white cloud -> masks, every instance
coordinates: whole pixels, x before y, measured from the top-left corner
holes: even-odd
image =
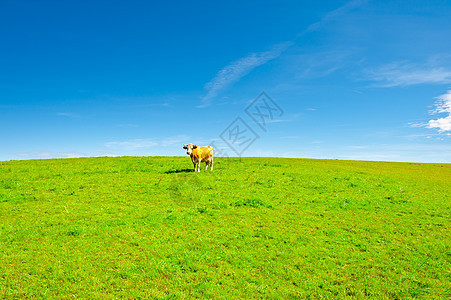
[[[206,95],[202,97],[202,104],[198,107],[204,107],[209,106],[211,99],[217,96],[219,92],[236,82],[249,73],[255,68],[268,62],[278,57],[287,49],[294,44],[293,40],[288,42],[284,42],[276,45],[269,51],[253,53],[245,57],[235,61],[220,70],[212,80],[205,85]],[[328,13],[320,20],[307,27],[307,29],[298,34],[296,37],[318,30],[326,24],[353,9],[364,4],[368,0],[354,0],[348,2],[344,5]],[[333,67],[324,71],[329,73],[334,71],[337,67]]]
[[[285,50],[293,43],[291,42],[284,42],[286,43],[281,43],[275,46],[271,50],[263,52],[253,53],[245,57],[231,63],[220,70],[212,80],[205,85],[205,89],[207,90],[207,94],[202,97],[202,105],[199,107],[205,107],[210,105],[210,100],[216,96],[219,92],[237,81],[250,72],[256,67],[266,63],[267,62],[278,57]]]
[[[440,118],[436,120],[430,120],[428,124],[428,127],[431,128],[438,128],[440,132],[447,131],[451,131],[451,115],[449,116],[444,118]]]
[[[450,90],[445,94],[441,95],[437,97],[436,98],[437,100],[436,105],[436,109],[432,112],[435,113],[451,113],[451,90]]]
[[[449,163],[451,155],[451,145],[437,144],[439,143],[428,144],[409,143],[405,144],[391,144],[369,145],[366,148],[349,150],[337,156],[340,159],[365,160],[376,160],[408,162]]]
[[[122,155],[111,153],[103,153],[97,156],[98,157],[118,157],[122,156]]]
[[[335,19],[351,10],[360,6],[367,2],[366,0],[354,0],[348,2],[344,5],[334,10],[329,12],[319,21],[312,24],[304,31],[299,35],[315,31],[319,29],[325,25],[327,23]]]
[[[146,149],[158,146],[164,147],[173,145],[181,143],[187,143],[189,140],[189,136],[183,135],[178,135],[178,136],[163,138],[165,139],[158,139],[154,138],[150,139],[136,139],[125,141],[115,141],[106,143],[105,146],[109,148],[126,150],[127,151],[131,151],[135,150]]]
[[[401,161],[403,160],[399,159],[403,157],[399,154],[383,154],[368,152],[364,152],[366,153],[362,153],[345,155],[338,156],[339,159],[352,160],[377,161]]]
[[[352,55],[352,51],[335,50],[333,51],[320,52],[314,53],[297,55],[293,57],[292,61],[290,63],[296,71],[296,79],[313,78],[318,78],[327,76],[335,72],[345,66],[351,61],[349,57]]]
[[[57,155],[62,158],[73,158],[86,157],[88,156],[82,153],[74,152],[58,152]]]
[[[76,152],[43,152],[37,155],[42,155],[43,158],[72,158],[87,157],[85,154]]]
[[[385,87],[408,86],[422,84],[443,84],[451,82],[451,71],[443,67],[429,64],[422,65],[405,62],[395,62],[383,66],[378,69],[369,72],[370,78],[372,80],[380,82],[380,86]]]
[[[42,151],[40,152],[27,152],[13,153],[12,156],[14,156],[18,157],[22,159],[41,159],[60,158],[71,158],[88,157],[85,154],[77,152],[58,152],[46,151]]]
[[[29,157],[32,155],[29,153],[25,152],[22,152],[18,153],[14,153],[15,156],[20,157]]]
[[[447,93],[442,95],[438,97],[435,106],[437,107],[431,112],[435,114],[444,113],[449,115],[447,116],[442,118],[430,120],[428,123],[427,127],[430,128],[435,128],[439,130],[440,132],[451,131],[451,91],[450,89]]]
[[[80,118],[80,115],[72,113],[60,112],[56,114],[59,116],[63,116],[71,118]]]
[[[411,127],[415,127],[413,128],[420,127],[425,127],[427,124],[415,122],[410,122],[407,124]]]

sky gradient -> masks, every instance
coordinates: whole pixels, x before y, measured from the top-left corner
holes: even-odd
[[[130,155],[184,155],[183,144],[214,145],[218,156],[265,156],[424,162],[451,162],[451,3],[447,1],[325,1],[316,4],[309,1],[199,1],[195,2],[177,1],[37,1],[7,0],[0,2],[0,135],[1,139],[0,160]]]

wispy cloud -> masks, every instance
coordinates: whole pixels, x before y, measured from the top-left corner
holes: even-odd
[[[173,145],[181,143],[187,143],[189,139],[189,136],[183,135],[179,135],[177,136],[164,138],[164,139],[151,138],[147,139],[135,139],[124,141],[115,141],[106,143],[105,146],[109,148],[118,149],[128,151],[139,150],[146,149],[158,146],[164,147]]]
[[[448,69],[442,66],[438,66],[429,64],[420,65],[404,61],[402,62],[396,62],[385,65],[375,70],[369,71],[369,76],[371,80],[381,82],[377,86],[385,87],[408,86],[422,84],[445,84],[451,82],[451,69]]]
[[[262,65],[271,60],[276,58],[293,43],[291,42],[285,42],[274,46],[271,50],[263,52],[253,53],[245,57],[233,62],[220,70],[212,80],[205,85],[205,89],[207,90],[207,94],[202,97],[202,104],[198,107],[205,107],[209,105],[212,98],[213,98],[222,90],[234,83],[250,72],[256,67]]]
[[[57,114],[58,116],[62,116],[72,118],[80,118],[81,116],[77,114],[73,113],[62,112],[58,112]]]
[[[201,97],[202,103],[198,107],[202,108],[211,105],[211,100],[217,96],[220,92],[239,80],[246,75],[250,73],[253,69],[270,61],[278,57],[291,46],[295,44],[294,40],[274,45],[271,50],[261,52],[251,53],[250,55],[234,61],[219,71],[212,80],[205,85],[206,95]],[[367,2],[366,0],[353,0],[340,7],[339,8],[328,13],[319,21],[312,24],[295,37],[298,38],[303,35],[317,30],[321,28],[329,22],[343,15],[349,11]],[[332,72],[336,69],[328,69],[327,72]]]
[[[427,127],[430,128],[435,128],[442,132],[451,131],[451,89],[447,93],[440,96],[436,98],[437,100],[435,104],[435,109],[431,112],[434,114],[439,114],[443,113],[448,115],[444,117],[437,119],[429,120]]]
[[[368,1],[366,0],[353,0],[355,1],[350,1],[348,2],[344,5],[334,10],[329,12],[320,20],[308,26],[307,29],[300,33],[299,36],[307,33],[315,31],[321,28],[329,22],[345,14],[351,10],[356,8],[366,3]]]
[[[97,156],[98,157],[119,157],[123,155],[113,154],[115,153],[111,153],[105,152],[107,153],[103,153]]]
[[[38,157],[43,158],[72,158],[87,157],[85,154],[77,152],[42,152],[38,154]]]
[[[318,78],[327,76],[347,66],[351,63],[356,65],[355,59],[351,58],[355,51],[352,49],[333,49],[335,50],[321,51],[313,53],[293,55],[290,62],[290,65],[296,73],[295,78],[298,80],[308,78]]]
[[[39,152],[23,152],[10,154],[13,156],[18,157],[21,159],[41,159],[60,158],[72,158],[87,157],[87,155],[77,152],[58,152],[46,151],[43,151]]]
[[[368,145],[364,148],[350,148],[339,155],[336,157],[340,159],[363,160],[373,160],[409,162],[450,163],[451,145],[437,144],[431,144],[407,143],[405,144],[386,144]]]

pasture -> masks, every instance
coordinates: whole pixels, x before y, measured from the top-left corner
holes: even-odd
[[[384,299],[413,298],[451,298],[451,165],[273,158],[216,158],[214,171],[195,173],[189,157],[118,157],[39,160],[0,162],[0,298],[84,298],[97,299],[120,298],[172,299],[203,298],[245,299],[254,298],[278,299],[329,298]]]

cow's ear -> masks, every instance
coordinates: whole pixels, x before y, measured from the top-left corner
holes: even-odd
[[[197,145],[193,145],[193,149],[196,149],[198,146]]]
[[[187,149],[187,146],[185,145],[184,144],[183,149]]]

